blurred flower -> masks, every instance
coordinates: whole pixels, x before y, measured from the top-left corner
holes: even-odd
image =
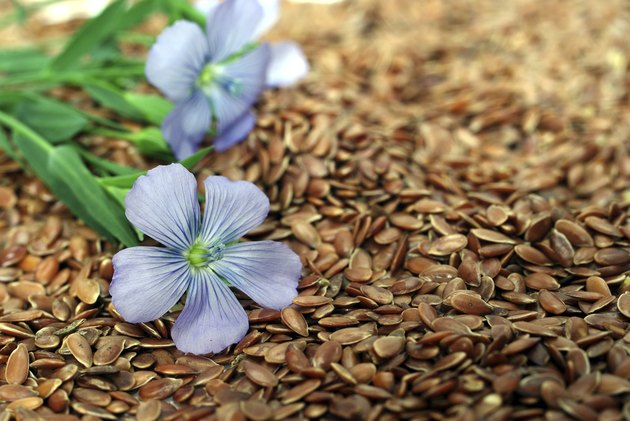
[[[175,103],[175,107],[162,123],[162,132],[178,159],[186,158],[197,150],[209,127],[216,129],[214,144],[216,150],[223,151],[244,139],[253,128],[256,120],[251,108],[265,87],[284,86],[293,83],[306,74],[308,65],[299,47],[293,43],[280,43],[272,45],[256,41],[261,32],[268,29],[277,19],[278,9],[277,0],[227,0],[220,3],[207,1],[204,8],[207,13],[206,34],[196,24],[186,21],[179,21],[164,30],[158,37],[149,54],[146,65],[146,74],[149,81]]]
[[[297,293],[296,289],[301,270],[300,258],[284,244],[272,241],[237,243],[240,237],[263,222],[269,210],[269,199],[252,183],[241,181],[234,182],[219,176],[208,177],[204,182],[206,205],[202,221],[197,196],[197,183],[195,177],[179,164],[157,167],[138,179],[126,197],[126,216],[143,233],[164,244],[167,248],[140,246],[122,250],[113,257],[114,275],[110,288],[113,304],[126,321],[134,323],[151,321],[160,317],[175,305],[186,291],[187,297],[185,306],[172,328],[172,337],[179,350],[199,354],[220,351],[241,339],[248,331],[248,320],[245,311],[227,285],[233,285],[250,296],[259,305],[278,310],[290,304]]]

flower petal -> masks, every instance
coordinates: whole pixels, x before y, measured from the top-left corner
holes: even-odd
[[[256,116],[251,111],[247,111],[242,117],[237,120],[230,126],[224,129],[213,141],[216,152],[223,152],[243,140],[244,140],[254,127],[256,122]]]
[[[211,121],[211,113],[209,104],[207,99],[200,90],[196,90],[191,96],[176,105],[172,111],[168,114],[161,125],[161,129],[164,137],[171,147],[177,159],[180,160],[192,155],[198,148],[209,128]]]
[[[222,70],[222,81],[209,94],[212,101],[214,113],[218,122],[217,127],[217,132],[219,136],[232,128],[236,121],[244,117],[265,87],[270,53],[269,45],[265,43],[236,61],[225,66]]]
[[[301,273],[302,265],[298,256],[284,244],[272,241],[261,241],[236,244],[228,247],[224,251],[223,258],[213,264],[213,269],[231,284],[244,292],[257,303],[261,306],[278,310],[290,304],[297,293],[297,285]]]
[[[236,53],[255,38],[255,31],[263,17],[263,9],[257,0],[226,0],[214,9],[207,19],[206,31],[208,36],[212,62],[216,63],[221,61]]]
[[[190,95],[201,70],[209,59],[209,48],[207,39],[198,25],[187,21],[178,21],[163,31],[158,37],[156,42],[152,47],[148,56],[145,68],[147,79],[171,100],[176,102],[184,99]]]
[[[263,10],[263,16],[256,29],[254,32],[254,38],[256,39],[269,30],[277,21],[279,16],[280,10],[280,4],[279,0],[258,0]]]
[[[243,308],[229,288],[210,270],[199,270],[194,273],[185,306],[172,328],[171,335],[178,349],[182,351],[196,354],[217,353],[244,337],[248,329],[248,321],[247,316]]]
[[[151,247],[132,247],[118,252],[113,258],[114,275],[109,290],[114,306],[127,322],[135,323],[152,321],[162,316],[177,303],[188,287],[190,279],[188,264],[181,254],[165,248]]]
[[[301,49],[296,43],[290,42],[280,42],[271,44],[271,59],[268,67],[267,78],[267,86],[272,87],[283,87],[293,84],[306,75],[309,69],[309,64]]]
[[[126,215],[130,222],[142,232],[172,249],[181,251],[192,245],[196,238],[199,230],[200,210],[197,198],[197,183],[195,177],[180,164],[175,163],[165,166],[160,166],[148,171],[147,175],[138,178],[126,197]]]
[[[210,176],[204,181],[206,192],[206,204],[200,237],[209,245],[219,240],[225,245],[237,240],[249,231],[263,222],[269,211],[269,200],[265,195],[255,184],[244,181],[232,181],[222,176]]]

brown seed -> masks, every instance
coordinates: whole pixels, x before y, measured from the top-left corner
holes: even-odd
[[[243,414],[249,419],[253,421],[264,421],[268,420],[273,416],[273,412],[270,406],[261,400],[257,400],[249,399],[251,400],[241,401],[240,404],[240,408]]]
[[[319,234],[315,228],[312,225],[305,221],[298,220],[291,225],[291,229],[293,233],[298,240],[314,249],[318,247],[321,242]]]
[[[159,400],[164,399],[173,394],[184,382],[180,379],[164,378],[162,379],[152,380],[140,388],[139,393],[140,398],[144,400],[156,399]]]
[[[546,311],[553,314],[561,314],[565,312],[567,308],[563,301],[555,294],[544,289],[539,292],[538,300],[541,307]]]
[[[492,243],[511,244],[516,244],[515,240],[503,234],[496,231],[485,229],[479,228],[477,229],[472,229],[471,232],[473,235],[481,240],[487,241]]]
[[[12,401],[33,396],[37,396],[37,392],[32,389],[28,387],[16,384],[6,384],[1,386],[0,387],[0,400],[5,401]]]
[[[452,234],[441,237],[432,243],[430,247],[428,253],[437,256],[447,256],[452,253],[457,252],[465,248],[468,243],[467,237],[463,235],[459,234]]]
[[[378,244],[385,245],[390,244],[397,240],[401,237],[402,233],[398,228],[391,227],[393,228],[387,228],[381,231],[374,236],[374,241]]]
[[[403,349],[405,345],[405,340],[403,337],[391,336],[378,338],[373,344],[373,348],[376,355],[382,358],[389,358],[394,356],[400,353]]]
[[[7,382],[11,384],[23,384],[28,377],[29,373],[29,356],[27,348],[24,344],[18,344],[15,350],[12,351],[6,363],[5,377]]]
[[[330,340],[336,341],[343,345],[348,345],[356,343],[371,336],[371,333],[360,328],[344,328],[346,329],[341,329],[334,332],[330,335]]]
[[[619,296],[617,303],[617,307],[618,309],[625,317],[630,318],[630,292],[626,291],[628,292],[626,292]]]
[[[67,337],[66,342],[68,349],[72,355],[76,358],[79,363],[86,367],[91,367],[93,360],[93,354],[89,343],[84,336],[77,332],[75,332]]]
[[[74,410],[81,414],[95,417],[103,419],[117,420],[117,416],[108,412],[104,409],[97,406],[86,403],[76,402],[72,402],[71,405]]]
[[[519,257],[527,262],[538,265],[547,265],[551,264],[550,259],[543,253],[537,249],[528,245],[522,244],[514,246],[514,250]]]
[[[560,284],[551,276],[545,273],[537,272],[538,273],[533,273],[525,277],[524,281],[528,288],[539,290],[543,289],[552,290],[556,290],[560,288]]]
[[[342,355],[342,348],[341,344],[333,340],[328,341],[323,343],[318,347],[313,356],[312,361],[314,367],[324,368],[324,370],[328,370],[332,363],[336,363],[341,359]]]
[[[159,419],[161,412],[161,408],[160,401],[153,399],[145,401],[139,403],[137,410],[136,417],[138,421],[154,421]]]
[[[40,397],[47,398],[53,394],[59,387],[64,382],[56,377],[52,379],[48,379],[44,380],[37,386],[37,390]]]
[[[321,384],[321,380],[317,379],[308,379],[289,390],[285,393],[282,399],[282,404],[288,404],[296,402],[319,388]]]
[[[19,408],[34,410],[42,406],[44,402],[42,398],[38,397],[28,397],[24,398],[15,400],[7,405],[5,409],[11,410],[15,410]]]
[[[450,299],[450,304],[457,310],[465,314],[484,315],[488,314],[492,312],[492,306],[487,303],[479,296],[475,294],[459,293],[455,293]]]
[[[619,248],[603,248],[596,252],[594,256],[595,262],[599,264],[604,266],[621,265],[625,265],[630,263],[630,253],[626,250]]]
[[[74,388],[71,396],[82,402],[102,407],[104,407],[110,404],[112,399],[108,393],[102,391],[84,388]]]
[[[592,247],[594,243],[592,238],[587,231],[583,227],[576,223],[572,221],[564,219],[559,219],[555,224],[555,229],[566,236],[573,246],[578,247]]]
[[[308,329],[308,324],[305,319],[303,315],[299,311],[292,307],[285,307],[281,312],[281,317],[283,322],[288,328],[302,336],[307,337],[309,336]]]
[[[108,341],[104,345],[98,348],[93,357],[93,361],[95,365],[108,365],[113,363],[120,355],[123,349],[123,340],[122,339],[118,340]]]
[[[363,267],[355,267],[353,268],[348,268],[344,271],[344,275],[352,282],[366,282],[370,280],[373,274],[373,272],[371,269]]]
[[[333,299],[328,297],[322,296],[303,296],[299,295],[293,299],[293,303],[300,306],[305,307],[317,307],[326,304],[332,303]]]
[[[361,285],[361,292],[374,301],[379,304],[384,305],[392,303],[393,299],[393,294],[387,289],[379,287],[375,287],[370,285]]]
[[[589,216],[584,221],[587,226],[592,229],[600,233],[614,237],[622,237],[622,233],[618,228],[611,224],[605,219],[593,216]]]
[[[245,375],[253,382],[261,386],[266,387],[273,387],[278,384],[278,380],[276,376],[267,368],[263,366],[248,360],[245,360],[242,365]]]

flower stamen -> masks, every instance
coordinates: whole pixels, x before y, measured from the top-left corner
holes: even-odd
[[[222,243],[218,242],[209,246],[197,242],[184,253],[184,256],[190,265],[195,268],[202,268],[207,266],[216,261],[220,260],[223,256],[223,251],[226,246]]]

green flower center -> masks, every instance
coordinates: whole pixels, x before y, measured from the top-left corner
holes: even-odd
[[[211,86],[214,81],[216,80],[219,75],[219,68],[214,64],[207,64],[202,70],[199,75],[197,79],[197,85],[201,87],[207,87]]]
[[[196,242],[184,253],[184,257],[191,266],[195,268],[202,268],[207,266],[216,261],[220,260],[223,256],[223,251],[226,246],[222,243],[217,243],[210,246]]]

